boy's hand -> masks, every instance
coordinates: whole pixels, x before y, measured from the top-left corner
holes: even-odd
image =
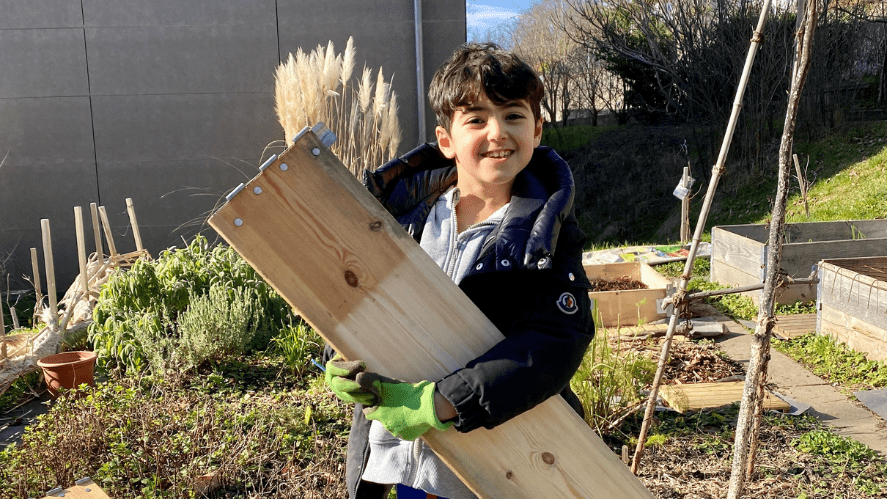
[[[363,361],[346,361],[337,354],[325,365],[325,382],[340,400],[349,403],[360,403],[364,405],[371,405],[376,403],[377,399],[375,394],[361,387],[356,380],[356,376],[367,368]]]
[[[435,383],[427,381],[415,383],[402,382],[381,376],[375,373],[360,372],[356,376],[356,380],[360,387],[376,396],[378,404],[363,409],[367,419],[378,421],[393,435],[406,440],[414,440],[433,428],[443,431],[451,427],[454,423],[441,423],[436,414],[434,405]]]

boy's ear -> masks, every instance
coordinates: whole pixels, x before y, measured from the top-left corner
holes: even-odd
[[[543,126],[543,119],[540,117],[537,121],[536,126],[534,132],[534,147],[538,147],[541,143],[542,134]]]
[[[439,148],[446,158],[451,159],[455,158],[455,150],[449,133],[442,126],[437,126],[435,130],[436,135]]]

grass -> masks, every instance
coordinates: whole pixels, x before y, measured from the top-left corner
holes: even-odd
[[[873,219],[887,217],[887,134],[887,122],[874,122],[840,131],[823,139],[810,142],[797,142],[794,149],[811,185],[808,191],[810,218],[806,217],[794,166],[791,167],[792,176],[786,210],[786,222],[795,222]],[[726,176],[716,197],[721,203],[717,211],[710,214],[708,226],[754,223],[767,223],[771,214],[773,197],[776,191],[775,170],[769,175],[745,180],[744,185],[731,189],[728,184],[743,182],[735,176]]]
[[[547,127],[543,129],[542,145],[551,147],[557,151],[563,153],[579,149],[587,144],[603,133],[617,126],[616,125],[608,126],[576,125],[567,127]]]

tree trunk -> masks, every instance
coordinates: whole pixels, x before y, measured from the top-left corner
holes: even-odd
[[[755,462],[749,460],[750,450],[756,447],[760,415],[755,414],[760,399],[759,387],[763,385],[767,364],[769,360],[770,340],[774,319],[773,314],[776,290],[782,279],[779,269],[783,244],[783,232],[785,221],[785,211],[790,178],[793,137],[801,91],[807,76],[817,15],[816,0],[806,0],[803,27],[798,31],[795,62],[792,72],[792,81],[779,155],[779,167],[777,191],[770,223],[766,276],[751,351],[751,357],[746,378],[734,442],[734,455],[727,499],[739,499],[744,488],[746,476],[750,476]]]

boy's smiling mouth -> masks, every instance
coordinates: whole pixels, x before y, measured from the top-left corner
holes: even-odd
[[[498,150],[494,151],[491,151],[483,154],[483,157],[492,158],[507,158],[512,154],[512,150]]]

